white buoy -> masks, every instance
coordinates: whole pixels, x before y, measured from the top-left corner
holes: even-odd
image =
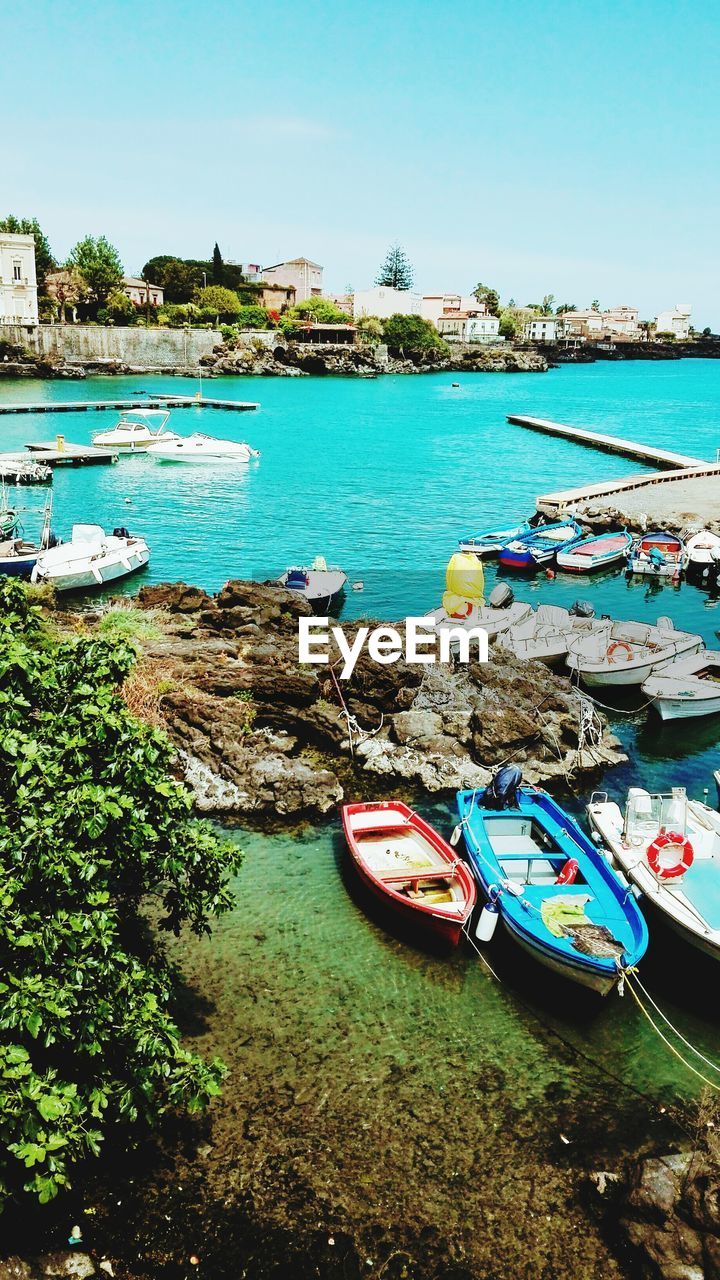
[[[462,831],[462,822],[454,827],[450,840],[450,844],[454,847],[458,844]]]
[[[487,942],[491,940],[497,926],[499,914],[497,905],[493,902],[488,902],[484,906],[479,918],[475,933],[476,938],[480,941]]]

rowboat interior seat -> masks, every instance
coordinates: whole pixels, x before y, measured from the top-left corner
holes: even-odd
[[[635,644],[642,645],[646,645],[650,639],[652,629],[649,625],[635,622],[622,622],[614,625],[611,632],[612,639],[617,640],[623,640]]]
[[[537,610],[537,623],[540,625],[548,625],[560,629],[566,629],[570,627],[572,623],[568,610],[560,606],[544,604],[540,604]]]

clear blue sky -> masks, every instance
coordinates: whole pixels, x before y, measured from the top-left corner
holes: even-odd
[[[720,8],[703,0],[605,0],[601,3],[494,0],[293,0],[210,2],[179,0],[36,0],[31,13],[8,0],[3,6],[1,209],[39,218],[60,258],[81,235],[105,233],[117,246],[130,273],[156,253],[208,257],[216,239],[225,257],[266,264],[303,254],[323,264],[327,290],[368,287],[390,242],[400,240],[413,262],[419,289],[468,291],[481,279],[523,304],[552,292],[560,302],[636,303],[645,317],[677,302],[692,302],[695,323],[720,329],[718,110]]]

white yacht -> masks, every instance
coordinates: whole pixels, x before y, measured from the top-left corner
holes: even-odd
[[[217,439],[202,433],[194,433],[187,437],[164,438],[150,445],[147,450],[148,455],[162,462],[197,463],[207,461],[225,460],[240,463],[248,463],[251,459],[260,457],[259,452],[251,447],[248,443]]]
[[[127,410],[112,430],[93,432],[93,446],[106,448],[118,453],[147,453],[149,446],[161,441],[167,441],[180,439],[175,433],[166,429],[170,414],[170,410],[156,409]]]
[[[131,536],[127,529],[119,528],[108,534],[98,525],[77,524],[73,526],[71,540],[38,554],[31,576],[31,582],[52,584],[58,591],[81,590],[103,586],[143,568],[149,562],[150,550],[144,538]]]
[[[640,685],[653,672],[669,664],[682,655],[689,655],[703,648],[702,638],[698,635],[675,630],[672,620],[667,617],[659,617],[656,626],[635,622],[613,622],[605,619],[595,626],[585,635],[570,641],[567,664],[588,686],[619,686]]]
[[[602,791],[593,795],[587,809],[590,824],[608,848],[613,860],[630,883],[642,892],[646,900],[662,912],[669,925],[695,947],[716,959],[720,959],[720,814],[699,801],[688,800],[684,788],[674,788],[669,794],[651,794],[638,786],[629,789],[624,812]]]

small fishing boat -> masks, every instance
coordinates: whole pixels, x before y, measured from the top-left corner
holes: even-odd
[[[39,555],[47,549],[60,545],[59,540],[55,538],[51,531],[52,497],[50,497],[45,506],[41,535],[38,543],[29,542],[24,537],[19,522],[15,524],[14,536],[0,542],[0,575],[30,578]]]
[[[238,463],[247,463],[260,456],[259,452],[251,447],[248,443],[217,439],[202,433],[194,433],[187,437],[163,438],[149,445],[146,450],[147,455],[161,462],[197,463],[222,460]]]
[[[75,524],[70,541],[40,553],[31,574],[31,581],[51,583],[58,591],[79,590],[100,587],[124,577],[144,567],[149,561],[150,551],[144,538],[131,536],[126,528],[117,528],[109,535],[98,525]]]
[[[627,880],[643,894],[646,901],[662,913],[667,923],[689,943],[713,958],[720,959],[720,814],[701,802],[689,800],[684,788],[673,788],[670,793],[652,794],[642,788],[634,787],[629,789],[624,812],[603,792],[594,793],[587,808],[590,823],[605,844]]]
[[[549,564],[560,550],[567,549],[582,538],[582,527],[572,518],[555,523],[540,526],[511,541],[499,550],[499,564],[506,569],[531,571],[541,565]]]
[[[401,801],[347,804],[341,809],[345,836],[352,859],[363,881],[379,899],[405,921],[454,946],[458,943],[476,902],[476,887],[470,870],[433,828]]]
[[[701,650],[696,653],[673,661],[659,672],[651,674],[643,683],[642,690],[663,720],[671,720],[701,717],[720,712],[720,651]]]
[[[589,686],[618,686],[641,685],[651,673],[666,666],[679,657],[697,652],[704,646],[700,635],[675,630],[671,618],[660,617],[656,626],[635,622],[613,622],[609,619],[600,620],[588,633],[573,640],[569,646],[567,665]]]
[[[519,781],[519,769],[502,770],[486,792],[460,791],[457,797],[460,825],[470,862],[487,903],[483,917],[496,912],[510,936],[534,958],[549,969],[604,996],[618,984],[624,970],[637,964],[647,948],[647,928],[633,896],[612,870],[603,855],[566,812],[543,790],[504,783],[503,774],[514,773]],[[484,940],[490,937],[482,916],[477,929]]]
[[[579,635],[586,634],[597,624],[592,616],[579,616],[559,606],[541,604],[536,611],[518,625],[512,626],[502,637],[502,645],[521,660],[535,660],[550,665],[563,661],[567,656],[570,643]]]
[[[532,606],[528,603],[514,600],[513,592],[506,583],[498,583],[490,594],[486,605],[481,597],[473,599],[463,599],[454,595],[452,591],[445,592],[443,605],[431,612],[437,634],[444,629],[469,631],[479,627],[486,631],[489,640],[493,640],[530,617],[533,613]],[[459,647],[459,639],[450,639],[451,652]],[[455,610],[448,613],[448,608]]]
[[[317,555],[309,567],[299,566],[288,568],[277,580],[278,585],[303,595],[314,611],[321,612],[326,609],[343,594],[348,575],[338,566],[328,566],[324,558]]]
[[[493,528],[483,530],[476,534],[460,540],[458,544],[459,551],[474,555],[480,558],[487,558],[497,555],[502,548],[512,541],[529,533],[531,526],[527,520],[520,524],[502,529]]]
[[[656,531],[642,536],[634,542],[628,556],[628,573],[658,577],[666,577],[679,582],[682,573],[684,554],[684,545],[681,539],[665,531]]]
[[[112,429],[95,431],[92,436],[93,446],[107,448],[119,454],[138,453],[146,453],[150,445],[163,441],[177,440],[181,437],[165,428],[170,417],[170,410],[150,409],[127,410]]]
[[[702,586],[716,586],[720,572],[720,537],[710,531],[704,530],[692,536],[685,544],[684,561],[685,576],[688,582]]]
[[[633,544],[632,536],[626,531],[616,533],[605,533],[586,537],[557,553],[557,566],[564,570],[585,573],[608,567],[626,560]]]

